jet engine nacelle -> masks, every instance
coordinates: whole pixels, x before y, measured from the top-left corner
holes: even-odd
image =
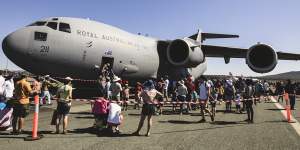
[[[189,39],[176,39],[170,43],[167,49],[167,58],[170,63],[175,66],[180,67],[190,68],[195,67],[204,62],[205,60],[203,53],[200,47],[194,44],[192,43],[194,42],[187,40]]]
[[[249,48],[249,49],[246,55],[246,62],[250,69],[258,73],[265,73],[269,72],[273,70],[277,64],[278,60],[278,58],[277,54],[271,46],[264,44],[256,44]]]

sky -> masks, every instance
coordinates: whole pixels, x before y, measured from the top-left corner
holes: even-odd
[[[277,51],[283,51],[293,53],[300,53],[300,45],[298,41],[300,38],[300,15],[300,0],[196,0],[126,0],[84,0],[52,0],[47,1],[29,0],[24,1],[12,0],[7,1],[2,1],[0,7],[0,42],[8,34],[39,19],[54,16],[61,16],[87,18],[115,26],[132,33],[138,33],[147,34],[156,38],[169,40],[186,37],[196,33],[199,28],[204,32],[235,34],[241,35],[239,39],[218,39],[205,41],[205,44],[210,44],[235,47],[248,48],[259,42],[271,45]],[[231,71],[234,75],[255,76],[261,75],[250,70],[246,64],[244,59],[231,59],[230,64],[225,64],[223,58],[208,58],[208,68],[206,74],[227,74]],[[300,62],[292,61],[279,61],[277,66],[273,71],[267,74],[274,74],[291,71],[300,71]],[[2,51],[1,46],[0,55],[0,69],[4,69],[7,67],[12,70],[16,70],[20,69],[6,58]]]

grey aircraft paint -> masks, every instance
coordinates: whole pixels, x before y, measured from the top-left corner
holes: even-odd
[[[230,57],[240,58],[261,56],[261,53],[257,53],[256,49],[263,49],[264,55],[273,52],[274,57],[269,58],[269,63],[264,64],[269,66],[256,65],[261,62],[255,62],[255,59],[246,58],[248,63],[253,63],[254,65],[250,64],[252,70],[259,70],[263,72],[265,67],[274,68],[277,63],[277,54],[279,59],[296,60],[300,59],[300,55],[275,52],[269,47],[265,47],[261,45],[255,45],[251,47],[250,52],[246,49],[231,48],[203,45],[202,42],[207,39],[214,38],[228,38],[239,37],[235,35],[231,35],[204,33],[199,32],[192,36],[183,39],[175,40],[177,43],[170,41],[165,41],[140,35],[132,34],[115,27],[87,19],[83,19],[66,17],[50,17],[52,18],[43,19],[20,29],[8,35],[2,42],[2,47],[5,54],[10,60],[20,67],[35,74],[42,75],[47,74],[58,77],[64,77],[69,76],[74,78],[89,79],[96,79],[98,75],[97,72],[97,66],[101,67],[104,63],[109,62],[113,63],[113,70],[116,75],[129,79],[138,79],[155,78],[159,76],[169,75],[172,79],[179,79],[187,74],[191,74],[196,78],[203,74],[206,70],[207,65],[204,56],[209,57],[225,57],[228,63]],[[175,60],[184,60],[185,64],[181,63],[172,64],[171,57]],[[169,50],[170,44],[177,49],[173,50]],[[187,58],[181,59],[182,55],[187,56]],[[171,52],[176,54],[171,55]],[[228,51],[221,51],[224,49]]]

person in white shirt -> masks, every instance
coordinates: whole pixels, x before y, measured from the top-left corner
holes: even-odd
[[[163,93],[164,97],[166,100],[167,102],[168,100],[168,91],[169,83],[168,76],[165,76],[164,84],[162,85],[164,85],[163,89]]]
[[[112,99],[113,101],[117,101],[119,102],[121,98],[120,99],[122,88],[121,84],[119,82],[122,80],[118,77],[115,77],[113,80],[113,82],[110,86],[111,96],[112,94]]]
[[[210,95],[210,88],[211,88],[209,84],[207,84],[206,79],[204,77],[200,77],[199,84],[199,94],[200,110],[202,111],[200,111],[202,118],[199,122],[206,122],[205,118],[204,111],[208,112],[211,118],[211,121],[214,121],[214,117],[210,111],[206,108],[207,102]]]
[[[6,100],[6,101],[11,99],[13,97],[13,93],[15,88],[14,87],[14,81],[12,76],[9,76],[6,80],[4,84],[4,88],[3,95],[5,96]]]
[[[4,86],[5,82],[5,79],[2,75],[2,71],[0,71],[0,101],[4,100],[5,98],[3,94],[4,94],[3,91],[4,93],[4,88],[5,84]]]
[[[111,129],[112,133],[113,133],[113,127],[115,127],[115,133],[120,134],[119,126],[121,123],[123,118],[121,112],[121,106],[117,105],[119,104],[114,103],[110,103],[109,108],[109,112],[107,121],[109,129]]]
[[[187,88],[184,84],[184,81],[179,81],[178,84],[177,92],[178,94],[177,93],[178,97],[177,95],[179,101],[183,103],[186,102],[186,96],[188,93]],[[183,106],[186,106],[186,104],[180,104],[180,115],[182,115],[183,111]]]

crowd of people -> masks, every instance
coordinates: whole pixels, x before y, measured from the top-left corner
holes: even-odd
[[[120,134],[119,126],[122,122],[123,118],[121,111],[127,111],[129,102],[133,102],[133,108],[138,110],[142,106],[139,124],[133,135],[140,135],[140,131],[143,126],[145,120],[147,117],[147,131],[146,136],[150,136],[150,131],[152,124],[152,115],[163,115],[166,111],[164,105],[168,104],[172,105],[172,113],[182,115],[198,110],[202,116],[199,122],[206,122],[206,114],[208,114],[212,122],[216,119],[216,106],[225,103],[225,108],[224,113],[241,113],[246,112],[245,120],[249,123],[254,123],[254,113],[253,106],[262,101],[269,102],[271,94],[278,96],[278,101],[283,101],[283,93],[289,93],[289,102],[292,110],[295,110],[295,98],[298,85],[290,81],[273,83],[257,80],[240,78],[236,79],[232,77],[225,79],[208,79],[202,76],[198,79],[189,76],[178,81],[169,80],[168,75],[158,79],[149,79],[143,83],[139,82],[133,84],[114,75],[110,76],[104,74],[99,77],[98,84],[99,97],[93,102],[92,109],[95,119],[94,127],[98,129],[109,129],[110,132]],[[30,84],[27,80],[27,76],[23,75],[16,80],[11,76],[4,77],[0,73],[0,109],[2,110],[6,108],[13,109],[12,114],[12,134],[21,134],[24,127],[24,119],[29,113],[29,98],[39,94],[41,104],[48,105],[52,105],[53,96],[52,98],[48,88],[56,87],[57,91],[55,97],[57,104],[54,123],[56,127],[55,133],[60,133],[59,124],[63,124],[63,133],[67,134],[68,116],[72,101],[72,79],[69,77],[65,78],[64,84],[53,79],[48,76],[38,77]],[[235,108],[231,106],[235,104]]]
[[[289,93],[289,103],[292,110],[295,109],[295,99],[297,87],[297,83],[292,84],[291,80],[287,80],[285,83],[281,82],[273,83],[265,81],[241,78],[236,79],[232,77],[220,80],[216,79],[209,80],[203,76],[196,80],[191,76],[178,81],[170,81],[167,76],[157,79],[159,80],[149,79],[143,83],[137,82],[132,89],[128,89],[128,81],[122,80],[118,77],[113,78],[112,83],[106,78],[100,78],[100,82],[104,90],[104,98],[111,101],[118,103],[122,106],[124,111],[128,110],[129,96],[134,94],[134,109],[139,109],[140,104],[142,104],[142,108],[140,122],[137,130],[134,134],[138,135],[143,125],[145,119],[147,118],[148,122],[148,129],[146,135],[150,135],[150,130],[152,123],[152,116],[163,114],[163,105],[168,104],[172,104],[172,111],[174,114],[178,113],[182,115],[191,111],[199,109],[202,119],[198,122],[206,122],[205,113],[209,115],[213,122],[216,114],[216,105],[225,103],[225,108],[224,113],[231,113],[233,112],[243,114],[245,111],[247,115],[245,121],[249,123],[254,123],[254,114],[253,105],[257,105],[257,103],[266,102],[271,102],[271,96],[278,96],[278,100],[282,98],[284,93]],[[235,111],[231,106],[235,104]]]

